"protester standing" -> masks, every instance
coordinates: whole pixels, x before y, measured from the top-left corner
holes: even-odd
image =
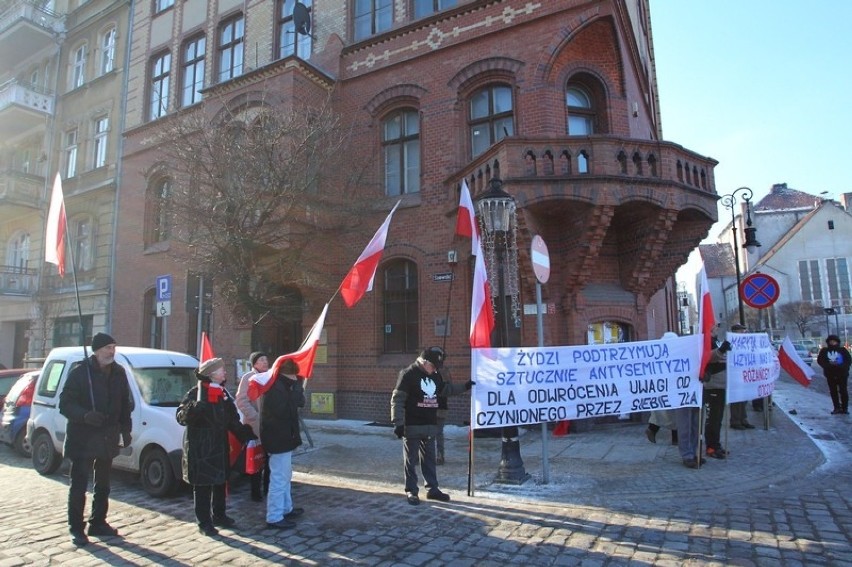
[[[425,349],[413,363],[400,371],[397,382],[391,397],[391,418],[396,436],[403,440],[404,474],[406,498],[410,505],[420,504],[417,468],[421,470],[427,490],[427,499],[449,502],[450,496],[440,490],[437,477],[436,457],[437,415],[439,407],[439,396],[451,396],[458,391],[469,390],[474,383],[470,381],[457,386],[445,381],[440,371],[445,359],[445,351],[437,346]]]
[[[115,362],[116,341],[106,333],[97,333],[92,340],[92,355],[72,368],[60,394],[59,411],[68,420],[64,445],[64,457],[71,461],[69,490],[67,508],[72,544],[85,547],[89,542],[85,531],[84,512],[87,487],[90,475],[94,469],[93,497],[88,532],[90,536],[118,536],[118,531],[106,522],[111,487],[110,476],[113,458],[119,454],[121,440],[125,447],[130,446],[132,425],[131,417],[132,403],[125,369]]]
[[[233,528],[236,522],[226,514],[226,484],[230,471],[228,431],[232,432],[243,443],[256,438],[250,426],[241,423],[236,406],[230,394],[224,387],[226,376],[222,358],[213,358],[201,363],[196,373],[199,383],[186,394],[176,412],[177,421],[186,427],[183,440],[182,473],[184,481],[193,486],[195,514],[199,529],[202,534],[212,537],[219,534],[215,526]]]
[[[269,368],[268,358],[265,352],[251,352],[249,359],[252,369],[244,374],[240,380],[236,394],[236,405],[242,416],[243,423],[248,424],[252,429],[256,437],[260,439],[260,409],[258,405],[259,401],[252,401],[248,395],[249,379],[256,374],[266,372]],[[251,500],[258,502],[263,501],[263,494],[268,493],[269,481],[269,469],[268,458],[264,458],[264,469],[250,475]]]
[[[261,397],[260,439],[268,457],[270,468],[270,480],[267,501],[266,521],[269,528],[289,529],[295,526],[293,519],[301,515],[305,510],[300,507],[294,507],[291,493],[292,477],[292,452],[302,444],[299,419],[299,409],[305,405],[304,378],[298,376],[299,366],[290,358],[282,363],[279,372],[272,385]]]
[[[852,361],[849,351],[844,347],[840,345],[840,338],[836,335],[828,335],[825,346],[818,352],[817,363],[822,369],[827,381],[834,408],[831,415],[848,414],[848,377]]]

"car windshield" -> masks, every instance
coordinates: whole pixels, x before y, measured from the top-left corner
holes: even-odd
[[[181,367],[167,367],[165,368],[135,368],[133,372],[143,400],[149,405],[165,407],[177,407],[187,392],[196,385],[197,379],[195,375],[195,368]]]

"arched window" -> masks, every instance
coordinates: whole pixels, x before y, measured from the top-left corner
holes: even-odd
[[[146,201],[146,218],[145,245],[149,246],[158,242],[168,241],[170,235],[170,219],[168,213],[172,192],[172,187],[170,179],[159,179],[149,186]]]
[[[420,186],[420,154],[419,115],[417,111],[412,109],[404,109],[394,112],[383,121],[383,151],[385,176],[385,190],[388,195],[398,195],[419,192]]]
[[[383,270],[382,274],[384,287],[383,292],[383,344],[385,353],[414,353],[419,347],[419,335],[418,284],[417,267],[413,262],[406,260],[395,260],[388,263]]]
[[[28,268],[30,249],[30,236],[28,232],[19,231],[13,235],[8,244],[5,265],[15,273],[24,273]]]
[[[83,44],[72,50],[70,63],[71,71],[69,75],[70,77],[70,84],[69,86],[71,90],[81,87],[85,83],[86,75],[87,45]]]
[[[108,30],[101,36],[100,49],[100,75],[103,75],[112,71],[115,67],[116,43],[116,28],[113,27]]]
[[[480,155],[495,143],[506,137],[514,134],[513,100],[511,87],[503,85],[493,85],[476,91],[471,97],[469,103],[469,127],[472,158]]]
[[[171,63],[171,54],[167,51],[154,56],[151,60],[149,90],[149,119],[152,120],[165,116],[168,110],[168,104],[170,85]]]
[[[595,114],[594,109],[593,100],[587,89],[578,85],[569,85],[566,91],[567,121],[567,132],[569,136],[586,136],[594,133]]]
[[[181,60],[181,107],[186,107],[201,101],[202,97],[201,91],[204,86],[206,37],[202,35],[191,38],[185,42],[182,49]]]

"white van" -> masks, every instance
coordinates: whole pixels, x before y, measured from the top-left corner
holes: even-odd
[[[114,468],[140,473],[141,482],[145,490],[153,496],[166,496],[180,483],[183,428],[175,419],[176,409],[186,392],[196,385],[197,358],[182,353],[145,348],[117,346],[115,361],[123,366],[128,376],[129,388],[133,398],[131,447],[123,449],[113,461]],[[82,347],[61,347],[53,349],[47,357],[36,385],[27,430],[32,450],[32,461],[35,469],[44,476],[54,473],[62,463],[62,453],[67,421],[59,412],[59,396],[71,367],[84,357]]]

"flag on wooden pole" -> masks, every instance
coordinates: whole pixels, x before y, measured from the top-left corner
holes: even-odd
[[[45,261],[56,265],[60,276],[64,276],[66,269],[66,257],[65,250],[66,228],[67,219],[65,209],[60,174],[57,173],[53,187],[46,226],[45,245]]]

